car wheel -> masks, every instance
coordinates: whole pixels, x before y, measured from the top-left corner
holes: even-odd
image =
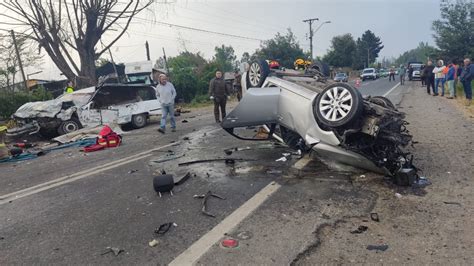
[[[147,125],[147,115],[145,114],[136,114],[138,115],[134,115],[133,114],[131,123],[133,127],[133,128],[137,129],[142,128]]]
[[[326,127],[335,128],[348,128],[359,118],[363,110],[363,101],[362,96],[358,90],[347,84],[341,83],[335,83],[326,87],[322,92],[318,94],[313,105],[313,113],[318,123]]]
[[[247,75],[247,89],[254,87],[261,87],[263,84],[266,78],[269,74],[270,73],[270,69],[268,63],[264,60],[257,60],[259,61],[255,61],[251,62]]]
[[[387,98],[382,96],[374,96],[370,98],[369,101],[375,104],[377,104],[389,109],[394,110],[396,110],[396,108],[394,104]]]
[[[61,123],[58,129],[58,134],[61,135],[67,134],[78,130],[82,128],[82,126],[78,119],[76,118],[72,118],[69,120],[65,121],[61,122]]]

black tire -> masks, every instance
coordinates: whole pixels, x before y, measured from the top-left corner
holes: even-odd
[[[311,66],[310,68],[318,71],[325,77],[329,77],[330,75],[330,69],[328,65],[324,63],[317,61],[315,61]]]
[[[252,61],[249,66],[249,69],[247,73],[247,80],[246,78],[247,89],[254,87],[261,87],[265,81],[265,80],[270,73],[270,69],[268,63],[264,60],[255,60],[257,61]]]
[[[165,175],[167,174],[163,175],[155,176],[153,179],[153,186],[155,191],[158,192],[167,192],[171,191],[174,187],[174,179],[172,175]]]
[[[350,128],[360,117],[363,111],[363,98],[359,91],[350,85],[343,83],[335,83],[326,87],[322,92],[318,94],[313,104],[313,113],[316,120],[321,126],[335,129],[338,128]],[[335,94],[333,88],[337,88]]]
[[[59,135],[62,135],[70,133],[78,130],[82,128],[82,126],[80,122],[77,118],[73,117],[70,120],[64,121],[60,124],[57,130]]]
[[[382,96],[374,96],[369,99],[370,102],[380,105],[384,107],[392,110],[396,110],[396,108],[394,104],[387,98]]]
[[[133,115],[132,118],[131,123],[133,128],[137,129],[145,127],[147,124],[147,114],[136,114],[138,115]]]

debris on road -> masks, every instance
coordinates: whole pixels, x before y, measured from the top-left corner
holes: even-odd
[[[221,242],[221,246],[225,248],[234,248],[238,247],[239,244],[237,240],[233,239],[225,239]]]
[[[105,252],[100,255],[102,255],[109,254],[107,253],[112,253],[116,256],[117,256],[121,253],[125,251],[125,250],[119,248],[111,247],[107,247]]]
[[[395,193],[395,196],[400,199],[400,198],[404,197],[399,193]]]
[[[385,251],[389,248],[389,246],[385,244],[381,244],[383,245],[369,245],[367,246],[367,250]]]
[[[164,175],[155,176],[153,179],[153,185],[154,189],[159,195],[161,198],[161,193],[164,192],[170,192],[172,196],[172,190],[175,184],[173,176],[168,174],[164,174]]]
[[[368,230],[368,227],[363,225],[362,225],[357,228],[357,229],[350,232],[352,234],[360,234]]]
[[[158,245],[159,243],[159,241],[155,239],[154,239],[148,243],[150,247],[154,247]]]
[[[182,119],[182,123],[188,123],[188,120],[184,119],[183,121]]]
[[[138,172],[138,170],[137,169],[133,169],[133,170],[128,171],[128,174],[132,174],[136,172]]]
[[[444,204],[449,205],[455,205],[462,206],[461,203],[457,202],[445,201],[443,201]]]
[[[169,223],[162,224],[157,228],[154,231],[155,234],[159,235],[163,235],[167,233],[171,228],[172,227],[177,227],[177,224],[175,223],[167,222]]]
[[[202,208],[201,210],[204,215],[215,218],[216,216],[207,211],[207,202],[210,197],[214,197],[223,200],[225,200],[225,198],[216,194],[215,194],[210,191],[209,190],[206,194],[200,195],[195,195],[192,197],[203,199],[202,204]]]
[[[284,156],[276,160],[276,162],[286,162],[287,160],[288,159]]]
[[[412,185],[413,187],[418,188],[423,188],[432,184],[426,177],[422,177],[420,176]]]
[[[256,161],[253,159],[241,159],[243,158],[235,159],[229,159],[217,158],[219,159],[214,159],[198,160],[186,162],[180,163],[179,162],[178,166],[184,166],[201,163],[219,162],[220,161],[226,162],[227,164],[231,162],[231,161],[228,160],[233,160],[235,164],[236,161]]]
[[[372,221],[378,222],[380,221],[378,213],[372,212],[374,213],[370,213],[370,217]]]
[[[243,240],[247,240],[252,238],[253,236],[253,234],[251,232],[247,231],[244,231],[240,232],[235,235],[236,237],[237,238]]]
[[[192,176],[191,173],[188,172],[185,176],[182,177],[179,181],[175,182],[175,185],[182,185],[184,183]]]
[[[226,155],[232,155],[233,152],[232,149],[228,149],[224,150],[224,151]]]

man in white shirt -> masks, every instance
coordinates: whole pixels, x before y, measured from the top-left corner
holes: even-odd
[[[162,110],[162,115],[160,127],[158,130],[159,132],[164,134],[166,129],[166,122],[168,113],[170,117],[170,121],[172,132],[176,132],[176,123],[174,115],[174,104],[176,95],[176,91],[172,83],[168,82],[167,76],[164,74],[159,75],[159,83],[156,88],[156,92],[161,104]]]

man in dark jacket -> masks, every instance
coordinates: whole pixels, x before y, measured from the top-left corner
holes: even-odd
[[[226,101],[230,94],[228,91],[226,84],[221,71],[216,71],[216,77],[210,81],[209,90],[210,99],[214,101],[214,112],[216,123],[220,123],[221,121],[219,118],[219,107],[222,119],[223,120],[226,115]]]
[[[434,66],[431,60],[430,59],[427,63],[427,64],[423,70],[423,74],[422,75],[425,79],[425,83],[427,87],[427,93],[430,94],[430,85],[431,87],[431,91],[432,89],[434,93],[434,76],[433,69],[434,71]]]
[[[464,66],[460,77],[460,81],[461,81],[463,85],[466,98],[466,102],[465,105],[468,106],[471,104],[472,100],[472,87],[471,83],[474,78],[474,65],[472,65],[470,60],[471,59],[467,58],[464,61]]]

